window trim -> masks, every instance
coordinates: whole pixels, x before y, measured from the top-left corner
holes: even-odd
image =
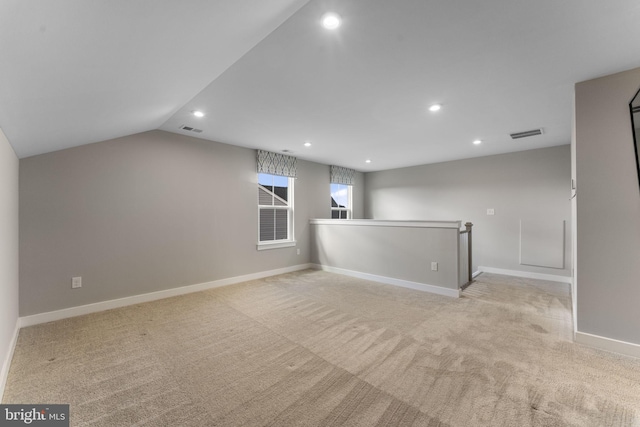
[[[256,246],[258,251],[266,250],[283,248],[290,247],[294,247],[297,245],[297,241],[293,240],[287,240],[285,241],[274,241],[262,242],[258,242]]]
[[[260,205],[259,196],[258,194],[257,213],[257,231],[258,237],[256,245],[257,250],[265,250],[289,247],[294,247],[297,243],[294,232],[295,230],[295,218],[294,185],[295,177],[284,177],[288,179],[288,195],[287,206],[265,205]],[[262,241],[260,239],[260,211],[263,209],[287,210],[289,212],[287,220],[287,239]],[[262,172],[262,174],[276,176],[278,175]],[[258,180],[258,191],[260,187],[260,184]]]

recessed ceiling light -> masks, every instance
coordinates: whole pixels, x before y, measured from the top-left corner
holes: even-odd
[[[341,24],[341,20],[340,16],[334,13],[326,13],[322,18],[322,24],[324,28],[331,30],[338,28]]]
[[[434,104],[429,107],[429,111],[434,112],[438,111],[443,107],[439,104]]]
[[[305,147],[310,147],[312,145],[310,141],[306,141],[304,144]]]
[[[371,163],[371,161],[372,160],[369,159],[365,160],[365,163]]]
[[[191,112],[193,113],[192,114],[197,117],[200,118],[204,117],[205,114],[201,111],[196,110]]]
[[[482,143],[482,140],[478,139],[477,139],[473,141],[473,144],[478,145]]]

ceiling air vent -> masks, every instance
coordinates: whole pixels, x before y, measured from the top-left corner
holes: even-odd
[[[513,139],[517,139],[534,136],[543,134],[543,133],[542,129],[537,129],[533,130],[515,133],[510,134],[511,138]]]
[[[188,131],[197,133],[201,133],[204,132],[200,129],[197,129],[189,126],[183,125],[179,127],[181,128],[180,129]]]

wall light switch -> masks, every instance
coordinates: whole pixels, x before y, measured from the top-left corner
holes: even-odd
[[[488,208],[487,211],[487,215],[495,215],[495,211],[494,208]]]
[[[431,262],[431,270],[434,271],[438,271],[438,262]]]
[[[75,289],[75,288],[79,288],[82,287],[82,277],[72,277],[72,280],[71,287]]]

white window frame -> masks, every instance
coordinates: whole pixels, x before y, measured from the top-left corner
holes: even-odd
[[[264,250],[281,248],[292,247],[296,245],[294,230],[295,230],[294,223],[295,214],[294,216],[294,184],[295,178],[291,177],[286,177],[288,182],[287,206],[264,205],[260,205],[258,194],[258,215],[257,219],[258,225],[258,231],[257,250]],[[262,209],[277,210],[288,210],[287,221],[287,239],[263,241],[260,240],[260,212]],[[271,175],[275,176],[274,174],[262,173],[265,175]],[[258,180],[258,189],[260,188],[260,184]]]
[[[338,185],[347,187],[348,193],[347,197],[348,207],[344,208],[335,207],[331,206],[331,218],[333,219],[333,211],[343,212],[347,212],[347,219],[352,219],[352,205],[353,207],[352,198],[352,191],[353,185],[334,183],[330,183],[330,199],[331,197],[331,186]]]

